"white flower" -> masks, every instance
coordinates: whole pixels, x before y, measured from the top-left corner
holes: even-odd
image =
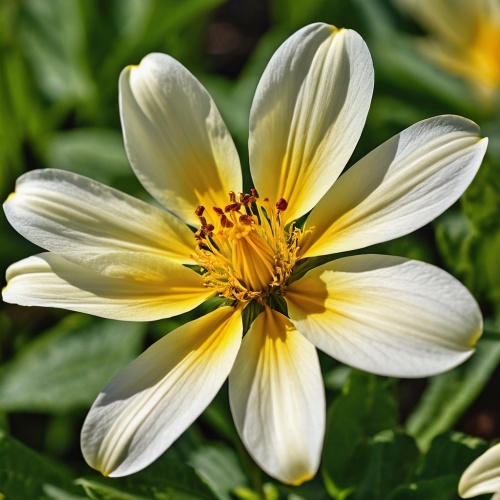
[[[49,251],[10,266],[4,300],[18,304],[59,307],[122,320],[153,320],[181,314],[215,295],[227,298],[227,305],[166,335],[110,381],[95,402],[82,429],[82,452],[90,465],[113,477],[134,473],[154,461],[204,410],[229,375],[230,405],[237,429],[252,458],[268,473],[286,483],[298,484],[314,476],[319,464],[325,425],[324,389],[315,346],[348,365],[388,376],[424,377],[446,370],[468,359],[483,327],[477,302],[457,280],[429,264],[396,257],[367,255],[339,258],[296,277],[297,266],[311,257],[358,249],[407,234],[432,220],[456,201],[475,176],[488,142],[479,138],[477,125],[463,118],[447,115],[419,122],[377,148],[339,178],[362,132],[372,95],[373,69],[369,51],[357,32],[316,23],[300,30],[282,45],[271,60],[257,88],[251,112],[249,148],[254,191],[244,195],[237,151],[210,95],[186,69],[168,55],[150,54],[137,66],[125,68],[120,78],[120,107],[127,154],[140,181],[166,210],[161,210],[85,178],[67,172],[46,170],[24,174],[4,206],[8,219],[22,235]],[[263,307],[243,339],[242,313],[252,300]],[[303,229],[293,222],[310,211]],[[183,264],[199,264],[204,270],[201,275]],[[200,227],[195,236],[187,224]]]
[[[487,450],[479,457],[466,469],[461,478],[459,484],[459,493],[462,498],[469,498],[487,493],[496,493],[492,500],[500,500],[500,443]]]
[[[467,80],[486,105],[491,103],[500,87],[500,0],[393,0],[399,7],[413,16],[430,32],[430,38],[421,41],[420,46],[426,55],[446,70]]]

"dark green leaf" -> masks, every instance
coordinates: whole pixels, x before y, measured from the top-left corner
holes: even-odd
[[[231,500],[231,492],[238,488],[246,488],[248,485],[248,481],[242,470],[237,456],[235,452],[229,448],[220,446],[203,446],[191,454],[189,460],[190,465],[202,476],[221,500]]]
[[[378,434],[362,449],[358,453],[358,465],[363,471],[363,476],[352,498],[354,500],[384,500],[389,492],[399,486],[409,482],[414,472],[419,455],[419,451],[414,440],[409,436],[389,429]]]
[[[113,478],[95,477],[78,479],[76,482],[84,488],[89,498],[96,500],[213,500],[217,498],[191,467],[177,461],[161,459],[144,470],[134,475],[122,478]]]
[[[368,441],[371,437],[383,430],[396,428],[398,415],[392,380],[353,370],[341,396],[329,408],[327,416],[327,426],[323,456],[322,471],[328,491],[336,498],[341,498],[360,481],[360,469],[357,463],[356,454]]]
[[[500,343],[488,340],[479,341],[476,353],[465,363],[450,371],[431,378],[425,391],[418,405],[406,422],[406,426],[408,433],[414,436],[422,449],[427,449],[432,441],[436,436],[449,430],[453,426],[482,390],[500,361]]]
[[[62,133],[54,136],[49,147],[48,163],[50,167],[68,170],[91,178],[110,185],[115,177],[133,175],[126,156],[121,134],[117,131],[106,129],[79,129],[74,131]]]
[[[35,341],[31,343],[17,356],[4,367],[0,373],[0,408],[5,411],[17,411],[22,410],[55,413],[65,412],[71,409],[88,407],[108,380],[121,368],[140,352],[145,328],[143,324],[97,319],[77,314],[65,318],[54,328],[43,334]]]
[[[56,467],[49,462],[42,456],[29,449],[0,430],[0,495],[4,494],[6,499],[33,500],[78,500],[86,498],[78,487]]]

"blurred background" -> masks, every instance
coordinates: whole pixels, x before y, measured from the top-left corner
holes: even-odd
[[[120,129],[117,82],[121,70],[153,51],[169,53],[187,67],[208,89],[235,139],[249,184],[247,143],[249,109],[258,80],[275,49],[296,30],[309,23],[319,21],[354,29],[365,38],[374,59],[376,81],[373,102],[365,129],[349,165],[387,139],[419,120],[441,114],[460,114],[477,122],[490,141],[487,156],[474,182],[459,202],[437,220],[413,234],[365,251],[407,256],[438,265],[460,279],[474,294],[485,316],[486,331],[475,356],[466,364],[446,374],[427,380],[398,381],[356,373],[325,356],[321,358],[331,415],[334,402],[347,397],[346,381],[361,394],[373,382],[392,395],[397,407],[394,428],[403,429],[426,452],[437,435],[457,431],[488,440],[500,437],[499,356],[500,352],[500,5],[495,12],[484,11],[487,2],[412,0],[182,0],[0,0],[0,198],[5,199],[14,189],[16,177],[35,168],[58,168],[80,173],[148,201],[148,195],[133,175],[126,159]],[[203,312],[199,309],[182,316],[148,324],[120,323],[52,309],[25,308],[1,302],[0,321],[0,490],[9,498],[81,498],[82,491],[63,486],[77,477],[94,477],[80,455],[79,432],[87,410],[108,379],[155,340]],[[171,463],[189,464],[208,482],[218,498],[259,498],[264,494],[289,495],[293,489],[271,484],[253,465],[236,438],[224,389],[205,413],[166,454]],[[40,251],[11,229],[2,212],[0,219],[0,264],[4,272],[11,263]],[[293,493],[296,498],[327,498],[334,493],[318,479]],[[67,493],[40,486],[40,481],[28,479],[35,468],[52,485],[58,485]],[[123,498],[99,493],[91,479],[83,485],[90,498]],[[213,498],[197,492],[189,498]],[[335,429],[330,429],[326,439],[334,439]]]

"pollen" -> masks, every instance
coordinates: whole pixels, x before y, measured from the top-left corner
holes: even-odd
[[[191,256],[202,269],[205,285],[214,289],[220,296],[244,302],[252,300],[256,300],[262,303],[272,294],[283,295],[295,264],[299,258],[299,244],[302,234],[294,223],[285,225],[281,214],[288,208],[287,200],[280,198],[273,206],[267,198],[260,199],[256,190],[252,189],[250,194],[230,192],[228,205],[207,210],[201,205],[194,211],[200,222],[200,229],[194,234],[197,242],[196,254]]]

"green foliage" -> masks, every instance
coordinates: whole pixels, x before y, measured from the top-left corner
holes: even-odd
[[[473,438],[457,433],[449,433],[435,438],[428,452],[422,459],[419,470],[411,484],[399,487],[388,496],[386,500],[428,500],[429,498],[443,500],[458,500],[457,485],[461,474],[469,464],[488,448],[482,440]]]
[[[52,464],[43,457],[23,445],[0,430],[0,494],[5,494],[5,498],[14,500],[18,499],[49,500],[77,500],[85,498],[82,491],[74,485],[70,477],[62,472],[60,467]]]
[[[412,20],[401,15],[389,0],[268,0],[262,11],[266,17],[263,31],[253,35],[251,23],[238,18],[241,2],[228,19],[225,0],[3,0],[0,4],[0,195],[3,200],[14,188],[15,178],[31,169],[52,167],[74,171],[141,197],[147,197],[127,162],[120,128],[117,83],[121,70],[153,51],[166,52],[178,59],[207,86],[233,135],[244,165],[246,189],[250,188],[247,147],[251,102],[259,77],[279,44],[306,23],[321,21],[359,30],[373,55],[377,80],[373,102],[364,133],[350,163],[414,122],[438,114],[462,114],[478,122],[490,142],[487,159],[462,199],[438,220],[415,233],[365,251],[400,255],[433,263],[448,270],[472,291],[485,315],[488,334],[479,344],[476,353],[466,364],[428,380],[421,398],[413,400],[410,416],[402,423],[397,381],[360,372],[341,365],[322,364],[330,404],[321,471],[313,480],[298,487],[282,485],[262,473],[239,442],[228,406],[225,387],[202,416],[154,465],[128,478],[112,479],[94,475],[81,478],[85,465],[79,449],[78,432],[84,414],[107,381],[149,343],[219,304],[216,300],[183,315],[146,325],[111,321],[3,304],[0,313],[0,353],[7,361],[0,369],[0,498],[26,500],[128,499],[317,500],[456,500],[460,473],[488,446],[485,442],[453,431],[471,411],[471,405],[492,381],[500,359],[500,271],[500,112],[479,105],[466,83],[428,60],[415,44],[415,33],[422,31]],[[15,233],[2,216],[0,258],[4,267],[38,250]],[[244,58],[242,72],[230,77],[213,71],[214,57]],[[216,54],[210,44],[215,35],[233,41],[235,33],[242,38],[234,53]],[[326,260],[321,257],[304,263],[304,268]]]
[[[343,499],[354,489],[370,466],[360,466],[359,459],[367,457],[366,453],[369,440],[382,431],[393,429],[397,426],[397,404],[394,392],[394,382],[390,380],[356,371],[352,371],[340,397],[334,401],[327,413],[327,429],[325,439],[322,467],[322,472],[329,492],[334,498]],[[375,445],[373,449],[377,450],[381,449]]]
[[[451,428],[458,420],[483,389],[500,361],[500,342],[484,340],[479,343],[475,355],[459,367],[430,379],[427,388],[418,405],[406,422],[407,431],[416,438],[422,449],[427,449],[435,437]]]
[[[57,326],[42,334],[32,342],[0,370],[0,411],[40,411],[48,413],[66,412],[73,409],[88,407],[108,380],[122,367],[140,353],[145,329],[144,325],[137,323],[126,323],[95,319],[77,314],[64,318]]]
[[[83,487],[88,498],[95,500],[217,500],[215,496],[210,489],[200,478],[192,468],[177,461],[159,460],[148,468],[130,477],[120,478],[106,478],[102,477],[80,478],[75,482]]]

